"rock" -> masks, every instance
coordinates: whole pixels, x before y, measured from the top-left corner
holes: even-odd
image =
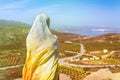
[[[120,80],[120,73],[114,73],[108,77],[111,79],[112,80]]]
[[[112,75],[112,72],[107,68],[105,69],[101,69],[96,72],[91,73],[91,74],[84,78],[86,79],[83,80],[103,80],[109,78],[110,75]]]
[[[64,74],[60,74],[60,80],[72,80],[69,76]]]

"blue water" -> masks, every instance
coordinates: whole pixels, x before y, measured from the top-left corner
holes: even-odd
[[[92,36],[96,36],[105,34],[112,33],[119,33],[120,35],[120,32],[115,32],[109,31],[103,32],[99,32],[95,31],[97,32],[74,32],[74,33],[82,35]]]
[[[67,29],[65,30],[69,33],[73,33],[83,35],[92,36],[96,36],[104,34],[113,33],[119,33],[120,35],[120,28],[113,28],[115,27],[111,28],[104,28],[90,27],[83,27],[79,28],[75,28],[71,29],[73,28],[69,29]]]

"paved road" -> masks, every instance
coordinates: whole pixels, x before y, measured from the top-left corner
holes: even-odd
[[[113,65],[115,64],[107,65],[84,65],[78,64],[66,63],[65,60],[70,60],[83,55],[85,52],[84,45],[82,44],[80,44],[81,48],[80,54],[79,52],[77,55],[73,56],[60,59],[59,60],[59,64],[62,64],[70,66],[77,67],[89,68],[102,67],[112,67],[116,66],[120,67],[120,64]]]
[[[70,66],[79,67],[88,68],[101,67],[109,67],[112,66],[110,67],[119,66],[120,68],[120,64],[114,65],[115,64],[111,65],[85,65],[77,64],[67,63],[63,62],[66,60],[70,60],[83,55],[85,52],[84,45],[82,44],[80,44],[80,49],[81,47],[80,51],[81,50],[77,55],[69,57],[59,59],[58,63],[59,61],[59,64],[62,64]],[[6,70],[7,69],[20,67],[24,65],[25,64],[19,64],[21,65],[12,66],[4,67],[0,68],[0,70]]]
[[[85,52],[85,50],[83,44],[80,44],[81,48],[80,54],[79,52],[77,55],[73,56],[60,59],[59,60],[59,64],[67,64],[63,61],[68,60],[70,60],[77,57],[82,56]]]
[[[120,67],[120,64],[115,64],[117,65],[112,64],[108,65],[87,65],[75,64],[64,63],[64,65],[76,67],[89,68],[102,68],[113,67],[117,67],[115,66]]]
[[[8,69],[15,68],[23,66],[23,64],[19,64],[21,65],[9,66],[0,68],[0,70],[4,70]]]
[[[83,55],[85,50],[84,51],[84,47],[83,44],[80,44],[81,48],[81,52],[79,53],[77,53],[79,54],[71,57],[60,59],[59,58],[59,63],[62,64],[64,64],[65,59],[66,60],[75,58],[80,56]],[[14,66],[9,66],[0,68],[0,70],[6,70],[7,69],[20,67],[24,65],[25,64],[22,64]],[[65,62],[65,64],[66,64],[66,63]]]

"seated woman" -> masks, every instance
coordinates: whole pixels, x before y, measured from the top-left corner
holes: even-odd
[[[49,29],[50,21],[49,17],[48,16],[44,14],[41,14],[37,16],[28,35],[26,41],[27,51],[27,55],[25,64],[23,70],[23,75],[22,80],[58,80],[58,55],[59,51],[57,37],[51,33]]]

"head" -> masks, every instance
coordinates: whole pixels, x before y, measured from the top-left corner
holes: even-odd
[[[49,28],[50,24],[50,20],[51,19],[47,18],[46,22]]]
[[[44,39],[49,37],[49,35],[53,35],[52,34],[49,29],[48,27],[50,26],[50,21],[49,17],[45,14],[41,14],[37,16],[33,24],[31,29],[27,38],[29,38],[30,41],[30,37],[32,39],[36,39],[38,43],[39,42],[40,44],[40,41],[44,40]]]
[[[37,16],[41,23],[42,22],[46,22],[46,23],[49,28],[50,24],[50,19],[47,15],[42,13],[43,14],[41,14]]]

